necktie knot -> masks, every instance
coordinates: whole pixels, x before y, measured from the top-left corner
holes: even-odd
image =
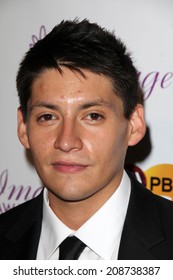
[[[77,260],[82,252],[86,246],[83,242],[76,237],[74,236],[70,236],[72,237],[68,237],[60,244],[59,249],[59,260]]]

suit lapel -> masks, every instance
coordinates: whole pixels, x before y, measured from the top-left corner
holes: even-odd
[[[38,197],[20,206],[16,208],[15,214],[11,215],[10,220],[13,220],[13,225],[8,230],[4,228],[4,232],[6,232],[5,238],[1,242],[2,245],[1,252],[2,259],[36,259],[36,256],[41,229],[42,215],[42,203],[43,197],[42,192]],[[24,215],[18,215],[21,211]],[[11,224],[11,221],[8,223]]]
[[[160,242],[164,240],[164,236],[161,223],[156,204],[152,194],[138,183],[132,176],[131,178],[131,192],[129,204],[125,221],[120,244],[118,259],[146,259],[150,260],[155,259],[159,259],[159,255],[155,249]]]

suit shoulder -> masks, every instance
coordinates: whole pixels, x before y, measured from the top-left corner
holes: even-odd
[[[33,207],[37,204],[42,203],[42,194],[41,192],[38,196],[32,199],[20,204],[17,206],[0,215],[0,228],[6,226],[13,224],[16,220],[27,212],[27,210]]]
[[[157,195],[153,194],[155,200],[156,200],[158,207],[159,208],[161,213],[163,213],[167,214],[167,216],[172,219],[173,219],[173,201],[167,199]],[[172,223],[173,225],[173,222]]]

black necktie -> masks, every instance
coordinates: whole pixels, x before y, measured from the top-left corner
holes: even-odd
[[[74,236],[70,236],[72,237],[68,237],[60,244],[59,249],[59,260],[77,260],[82,252],[86,246],[85,244],[76,237]]]

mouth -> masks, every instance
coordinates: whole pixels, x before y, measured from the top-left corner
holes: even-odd
[[[84,170],[89,166],[87,165],[86,165],[79,163],[75,162],[71,162],[57,161],[52,164],[55,170],[61,173],[73,174],[76,173],[80,172]]]

